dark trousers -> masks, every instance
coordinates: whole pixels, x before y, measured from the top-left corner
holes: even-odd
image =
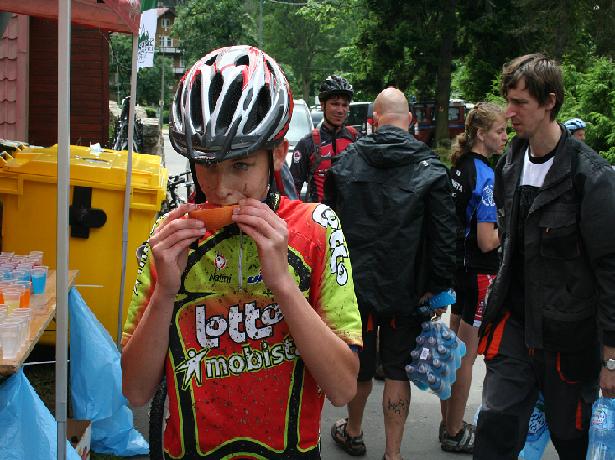
[[[544,394],[546,420],[551,434],[551,439],[561,459],[570,460],[584,460],[588,443],[588,431],[591,414],[591,407],[598,394],[598,377],[600,369],[600,358],[598,344],[587,349],[572,353],[561,353],[526,348],[524,340],[523,325],[506,316],[496,329],[496,334],[484,353],[487,370],[483,386],[482,408],[478,418],[477,431],[473,458],[483,460],[516,460],[524,445],[528,430],[529,419],[540,391]]]

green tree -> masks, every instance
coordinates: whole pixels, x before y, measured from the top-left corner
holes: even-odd
[[[132,56],[132,35],[116,33],[110,34],[109,49],[109,75],[110,93],[113,94],[118,103],[130,93],[131,64]]]
[[[590,58],[586,70],[580,71],[572,64],[564,65],[567,88],[565,102],[559,115],[559,119],[563,121],[572,117],[578,117],[589,122],[586,132],[586,143],[609,160],[611,164],[615,164],[615,67],[612,59],[605,57]]]
[[[379,92],[384,87],[392,85],[420,100],[429,99],[436,99],[437,106],[436,127],[436,140],[448,140],[448,105],[451,89],[451,75],[453,60],[457,53],[457,2],[453,0],[418,0],[411,2],[401,2],[393,0],[359,0],[359,9],[366,13],[356,26],[358,32],[349,49],[343,49],[344,56],[354,62],[353,78],[371,94]]]
[[[122,99],[130,94],[130,87],[132,64],[132,35],[113,33],[110,38],[109,82],[110,86],[110,92],[120,104]],[[161,75],[164,67],[166,81],[165,88],[165,107],[170,101],[172,96],[171,89],[174,79],[170,59],[156,54],[154,58],[154,67],[140,69],[137,78],[137,103],[144,105],[153,105],[158,106],[161,92]]]
[[[263,49],[278,61],[291,68],[298,86],[292,88],[294,93],[309,101],[314,88],[327,74],[342,71],[340,60],[336,55],[339,49],[351,35],[352,20],[356,1],[330,0],[321,1],[309,0],[298,2],[294,5],[290,2],[281,3],[265,2],[264,37]]]
[[[168,107],[173,97],[172,90],[174,82],[174,75],[172,69],[172,60],[161,55],[155,55],[154,62],[154,67],[141,69],[138,76],[137,97],[138,103],[144,105],[151,105],[158,106],[161,94],[162,74],[164,71],[164,86],[165,84],[163,106]]]
[[[186,63],[190,65],[210,51],[220,47],[242,44],[255,44],[253,33],[254,25],[251,18],[244,9],[244,2],[240,0],[189,0],[177,6],[177,15],[172,30],[172,35],[179,40],[180,46],[183,51]]]

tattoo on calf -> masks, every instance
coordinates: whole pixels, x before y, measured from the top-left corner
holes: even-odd
[[[406,414],[409,409],[409,400],[400,398],[397,402],[389,400],[387,402],[387,410],[396,414],[401,415]]]

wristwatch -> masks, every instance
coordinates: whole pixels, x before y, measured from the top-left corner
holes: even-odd
[[[612,359],[603,360],[603,365],[607,370],[611,371],[615,371],[615,359],[610,358]]]

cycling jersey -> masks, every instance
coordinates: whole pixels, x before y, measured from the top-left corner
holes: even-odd
[[[494,173],[484,156],[471,151],[460,158],[457,165],[451,171],[451,179],[454,191],[458,222],[457,251],[457,264],[459,268],[471,269],[486,274],[496,274],[499,263],[497,249],[485,253],[480,250],[477,240],[477,223],[497,223],[497,212],[493,196]]]
[[[187,267],[183,274],[170,326],[169,349],[165,365],[170,414],[164,435],[164,447],[166,458],[215,459],[319,459],[319,426],[324,395],[302,361],[281,311],[262,279],[256,244],[234,224],[212,233],[207,233],[200,241],[197,249],[189,253]],[[276,195],[274,210],[288,225],[288,251],[289,269],[301,291],[329,328],[351,346],[361,346],[361,322],[357,307],[347,249],[337,215],[323,204],[307,204]],[[149,259],[149,247],[142,259],[124,332],[124,342],[130,338],[150,299],[156,280],[155,268]]]
[[[359,137],[355,128],[343,126],[339,132],[331,131],[324,122],[319,129],[320,139],[320,147],[319,152],[314,144],[313,133],[307,135],[298,142],[293,153],[293,160],[290,168],[297,192],[300,192],[304,183],[308,184],[306,201],[313,202],[322,202],[324,195],[324,183],[327,170],[331,167],[331,158],[341,153]]]

